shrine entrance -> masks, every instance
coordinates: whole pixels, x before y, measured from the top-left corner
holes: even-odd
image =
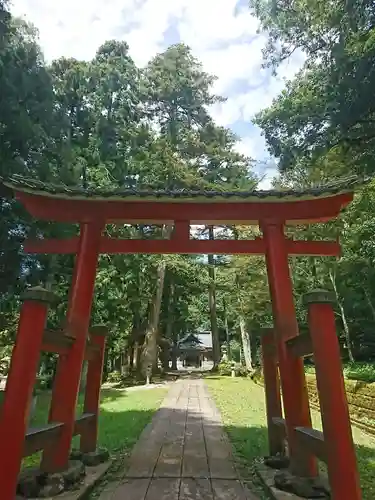
[[[339,256],[340,248],[338,241],[304,241],[287,239],[284,230],[286,225],[308,224],[328,221],[338,216],[341,210],[351,202],[357,181],[353,179],[332,185],[300,191],[253,191],[249,192],[179,191],[89,191],[63,186],[47,185],[34,180],[13,177],[2,181],[2,191],[20,201],[35,219],[81,225],[79,236],[65,240],[25,240],[24,252],[40,254],[76,254],[65,327],[59,332],[45,330],[47,311],[54,299],[51,293],[39,288],[27,290],[24,294],[16,342],[12,357],[0,419],[0,442],[6,453],[1,453],[0,464],[1,499],[14,500],[22,458],[38,451],[43,451],[40,467],[45,474],[63,471],[68,467],[72,437],[79,434],[82,455],[96,455],[100,387],[104,356],[106,327],[90,328],[90,316],[99,253],[265,254],[274,324],[262,337],[270,455],[284,454],[284,437],[288,440],[290,472],[298,477],[313,478],[318,475],[317,458],[327,462],[332,499],[361,499],[357,468],[342,374],[341,362],[330,292],[314,291],[306,295],[306,304],[309,310],[310,335],[299,335],[288,261],[289,256],[308,255]],[[57,353],[59,357],[53,389],[48,426],[39,430],[27,429],[27,418],[41,350]],[[190,225],[258,225],[264,237],[251,240],[195,240],[190,238]],[[103,235],[106,223],[117,224],[149,224],[173,226],[171,238],[156,240],[114,239]],[[314,355],[322,418],[323,434],[312,428],[302,357],[308,354]],[[75,415],[82,365],[85,358],[89,361],[83,414],[77,420]],[[279,374],[281,385],[282,400],[280,395]]]

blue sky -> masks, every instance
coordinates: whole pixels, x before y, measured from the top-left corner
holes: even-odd
[[[40,42],[48,62],[61,56],[89,59],[93,57],[99,45],[108,39],[127,40],[133,58],[139,66],[143,66],[157,53],[162,51],[172,43],[183,42],[191,47],[195,56],[202,62],[206,71],[217,76],[214,92],[227,98],[227,102],[215,105],[209,110],[218,124],[232,128],[239,137],[238,150],[259,162],[258,172],[266,176],[259,187],[268,188],[275,172],[275,162],[268,156],[263,138],[259,130],[252,122],[255,113],[268,106],[284,87],[285,80],[293,77],[303,63],[303,56],[295,53],[292,58],[283,64],[277,77],[272,76],[269,71],[262,69],[262,50],[266,42],[266,35],[257,33],[260,24],[250,13],[247,0],[11,0],[13,13],[33,23],[39,30]]]

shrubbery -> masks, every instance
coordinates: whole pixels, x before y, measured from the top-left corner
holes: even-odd
[[[107,379],[106,381],[109,383],[118,383],[122,382],[123,378],[122,373],[121,375],[120,371],[113,371],[108,374]]]
[[[239,363],[236,363],[228,361],[222,361],[218,366],[218,370],[220,375],[225,376],[231,376],[232,370],[234,368],[236,376],[239,376],[244,377],[248,375],[248,371],[247,371],[246,367],[245,367]]]
[[[375,363],[369,364],[371,363],[351,363],[346,365],[343,370],[345,378],[353,380],[357,380],[370,383],[375,382]]]
[[[375,382],[375,363],[368,363],[355,362],[351,363],[344,364],[343,369],[344,379],[355,380],[371,383]],[[315,366],[311,365],[305,365],[305,371],[306,373],[315,375]]]
[[[253,371],[250,375],[251,379],[256,383],[262,382],[263,380],[262,368],[258,367],[257,368],[253,370]]]

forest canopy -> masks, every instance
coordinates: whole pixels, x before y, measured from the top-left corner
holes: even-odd
[[[229,129],[216,125],[208,111],[210,105],[224,98],[211,92],[215,77],[207,74],[187,46],[178,44],[157,55],[143,68],[138,68],[132,59],[126,41],[109,40],[99,47],[91,61],[62,58],[46,64],[34,27],[7,14],[3,11],[2,22],[0,122],[0,176],[18,173],[44,182],[91,188],[178,189],[182,188],[232,190],[253,188],[257,182],[250,159],[236,151],[237,138]],[[121,361],[128,346],[147,332],[176,341],[179,335],[202,328],[211,329],[209,310],[209,282],[215,280],[213,263],[207,264],[194,256],[102,255],[97,276],[92,322],[110,324],[109,364]],[[17,202],[1,198],[0,303],[1,307],[0,326],[3,357],[10,353],[17,323],[20,293],[27,285],[40,284],[54,290],[62,299],[57,312],[50,315],[51,326],[61,326],[66,310],[67,294],[74,262],[72,256],[25,256],[22,252],[22,243],[26,235],[61,238],[76,234],[78,227],[33,221]],[[153,238],[165,234],[167,228],[140,225],[108,226],[106,230],[111,236]],[[223,301],[230,288],[225,287],[215,302],[211,286],[211,319],[217,342],[224,331]],[[160,316],[154,317],[154,301],[160,299]],[[227,312],[234,327],[235,312],[228,303]],[[218,270],[216,280],[225,283],[224,268]],[[203,236],[214,228],[200,228]],[[48,356],[47,365],[54,363]]]
[[[350,174],[365,176],[374,174],[375,104],[374,92],[375,82],[375,11],[373,2],[366,0],[356,0],[348,2],[318,0],[314,1],[250,0],[250,9],[260,20],[261,28],[267,35],[268,43],[264,51],[264,65],[277,72],[280,64],[297,53],[305,56],[305,63],[294,79],[286,83],[286,87],[270,106],[259,113],[256,120],[265,137],[270,153],[277,158],[280,174],[274,183],[280,187],[306,187]],[[343,352],[351,358],[373,359],[374,351],[375,290],[373,273],[375,253],[374,186],[373,181],[357,196],[346,212],[338,221],[326,226],[305,228],[303,232],[313,237],[340,236],[342,255],[337,261],[314,259],[300,260],[293,265],[294,283],[298,294],[313,284],[324,286],[335,291],[338,301],[337,318],[342,337]]]

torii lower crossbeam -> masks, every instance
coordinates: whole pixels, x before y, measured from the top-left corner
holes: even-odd
[[[138,253],[145,254],[227,254],[231,255],[239,254],[265,255],[265,244],[262,238],[251,240],[215,240],[171,239],[150,240],[142,239],[119,239],[102,237],[100,244],[100,254],[134,254]],[[320,256],[340,256],[340,244],[336,241],[307,241],[286,239],[287,253],[291,255]],[[79,238],[75,237],[63,240],[58,239],[26,240],[24,248],[25,253],[44,254],[76,254],[79,246]]]

